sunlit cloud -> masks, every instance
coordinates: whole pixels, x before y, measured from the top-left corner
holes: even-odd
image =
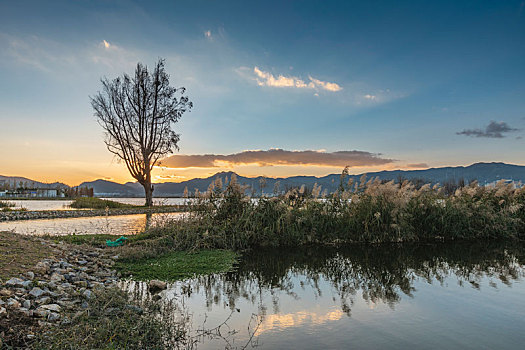
[[[105,40],[104,39],[102,43],[105,48],[108,49],[111,47],[111,44]]]
[[[284,88],[286,87],[290,88],[311,89],[324,90],[334,92],[341,91],[342,87],[336,83],[327,82],[316,79],[310,76],[308,77],[309,81],[306,81],[298,77],[281,75],[275,76],[269,72],[263,71],[257,67],[254,67],[253,71],[255,75],[255,80],[259,86],[264,86]]]
[[[406,168],[418,169],[429,168],[429,165],[426,163],[408,163],[410,164],[406,164],[405,167]]]
[[[348,166],[352,167],[373,166],[388,164],[396,160],[381,157],[381,154],[367,152],[354,150],[350,151],[343,151],[329,152],[309,150],[301,151],[291,151],[280,149],[271,149],[269,150],[250,150],[228,155],[213,154],[195,155],[174,155],[167,158],[162,161],[162,166],[172,168],[178,168],[199,167],[203,168],[222,167],[226,167],[234,165],[245,165],[272,166],[276,165],[295,166],[312,166],[343,167]]]
[[[208,30],[204,32],[204,34],[205,38],[209,40],[213,40],[213,39],[212,35],[211,30]]]
[[[376,100],[377,98],[377,96],[375,95],[368,94],[364,95],[364,98],[368,100]]]

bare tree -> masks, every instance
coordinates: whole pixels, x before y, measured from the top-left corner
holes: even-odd
[[[151,171],[155,165],[159,164],[160,159],[178,149],[179,134],[175,133],[172,126],[180,119],[184,112],[188,111],[194,106],[185,95],[185,88],[174,88],[169,85],[169,75],[165,72],[163,59],[159,59],[151,73],[143,63],[138,63],[133,78],[125,74],[110,81],[106,78],[101,80],[103,89],[94,96],[90,98],[94,113],[105,132],[106,137],[105,143],[109,151],[125,162],[130,174],[145,188],[146,206],[152,206],[152,194],[154,189],[151,183]]]

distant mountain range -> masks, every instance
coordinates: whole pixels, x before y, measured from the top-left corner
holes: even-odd
[[[62,188],[68,188],[69,186],[65,184],[59,182],[51,183],[45,183],[37,181],[32,180],[24,177],[8,176],[4,176],[0,175],[0,188],[6,185],[10,186],[12,188],[20,187],[33,188],[49,188],[53,189]]]
[[[525,182],[525,166],[500,163],[477,163],[467,166],[433,168],[422,170],[404,170],[384,171],[367,173],[367,177],[377,177],[382,180],[415,179],[421,179],[426,182],[442,184],[449,181],[458,181],[463,178],[467,183],[475,179],[481,184],[486,184],[502,179]],[[332,174],[323,177],[307,176],[295,176],[284,178],[275,178],[261,177],[250,178],[237,175],[238,182],[253,189],[256,194],[261,194],[260,182],[262,178],[267,182],[263,189],[264,193],[272,193],[276,182],[279,181],[281,191],[292,187],[304,185],[311,188],[316,183],[331,192],[335,191],[338,187],[340,179],[340,174]],[[154,197],[175,197],[182,196],[186,187],[191,194],[197,189],[201,192],[206,191],[211,182],[220,177],[224,183],[229,181],[233,172],[221,172],[207,178],[197,178],[179,183],[169,182],[154,184]],[[84,182],[80,186],[94,188],[95,196],[115,196],[124,197],[129,196],[133,197],[137,196],[142,197],[144,193],[141,184],[130,182],[122,184],[104,180],[97,180],[90,182]],[[348,176],[358,181],[362,174]]]
[[[403,170],[385,171],[366,173],[367,177],[377,177],[382,180],[419,179],[433,184],[451,181],[456,182],[463,178],[467,183],[475,179],[481,184],[487,184],[502,179],[525,183],[525,166],[493,162],[495,163],[477,163],[467,166],[433,168],[422,170]],[[284,178],[257,177],[253,178],[244,177],[236,174],[238,182],[249,187],[251,193],[252,187],[255,194],[261,194],[261,179],[265,180],[265,186],[262,190],[266,193],[273,193],[275,184],[278,180],[280,190],[284,191],[289,188],[304,185],[310,188],[316,183],[331,192],[335,191],[338,187],[340,179],[340,174],[333,174],[322,177],[308,176],[295,176]],[[225,184],[231,179],[233,172],[220,172],[208,178],[197,178],[179,183],[169,182],[154,184],[154,197],[178,197],[183,195],[185,188],[192,194],[197,189],[201,192],[206,191],[211,182],[220,177]],[[83,183],[78,186],[93,188],[96,196],[120,197],[144,197],[143,186],[135,182],[130,182],[123,184],[100,179]],[[69,188],[61,182],[49,183],[38,182],[24,177],[6,176],[0,176],[0,189],[7,183],[11,187],[19,187],[42,188]],[[358,182],[362,174],[348,176]]]

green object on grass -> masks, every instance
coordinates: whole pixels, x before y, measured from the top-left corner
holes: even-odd
[[[106,245],[110,247],[113,247],[122,246],[127,238],[123,236],[121,236],[121,237],[115,240],[116,241],[106,240]]]

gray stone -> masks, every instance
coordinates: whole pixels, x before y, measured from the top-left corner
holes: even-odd
[[[89,308],[89,306],[88,302],[84,300],[81,305],[82,308],[85,309]]]
[[[12,278],[4,283],[8,286],[14,287],[15,286],[19,287],[23,287],[24,280],[23,280],[19,278]]]
[[[92,291],[87,289],[88,290],[86,290],[81,294],[87,299],[91,299],[93,297],[93,293]]]
[[[33,280],[35,276],[34,272],[30,271],[28,271],[27,273],[26,271],[26,276],[31,280]]]
[[[27,289],[32,285],[32,281],[28,280],[23,282],[22,281],[22,286]]]
[[[40,308],[51,311],[55,312],[59,312],[61,311],[61,307],[59,305],[55,304],[49,304],[45,305],[42,305]]]
[[[86,265],[88,262],[85,260],[79,260],[77,263],[80,265]]]
[[[0,315],[3,315],[7,313],[7,311],[4,307],[0,307]]]
[[[46,292],[41,289],[37,287],[35,287],[28,293],[32,296],[36,298],[38,298],[45,294]]]
[[[7,306],[13,308],[18,308],[20,307],[20,303],[16,300],[12,298],[9,298],[7,301]]]
[[[31,304],[30,300],[25,300],[23,303],[23,307],[27,309],[30,309],[31,308]]]
[[[56,272],[52,273],[52,274],[50,278],[51,282],[59,282],[63,280],[64,280],[64,276]]]
[[[47,317],[48,321],[54,322],[60,320],[60,314],[54,312],[50,312]]]
[[[51,298],[46,296],[46,297],[41,298],[36,300],[35,302],[40,305],[41,304],[48,304],[51,300]]]

